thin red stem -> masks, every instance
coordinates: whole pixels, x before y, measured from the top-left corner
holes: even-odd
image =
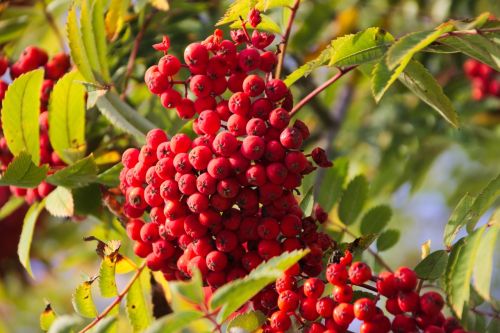
[[[276,67],[275,74],[275,78],[279,79],[281,74],[282,68],[287,46],[290,36],[294,20],[300,4],[300,0],[296,0],[293,6],[290,8],[292,12],[286,28],[282,43],[280,45],[280,51],[278,59],[278,63]]]
[[[358,66],[350,66],[343,69],[338,67],[338,73],[328,80],[323,83],[323,84],[319,86],[297,103],[291,111],[290,114],[292,116],[296,113],[316,96],[324,90],[343,76]]]

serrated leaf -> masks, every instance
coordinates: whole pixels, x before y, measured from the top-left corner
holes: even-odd
[[[471,234],[479,219],[490,207],[500,196],[500,174],[491,181],[488,184],[475,199],[474,202],[465,217],[467,225],[467,231]]]
[[[74,215],[74,204],[73,197],[71,191],[64,187],[59,186],[49,194],[46,198],[46,208],[48,212],[52,215],[56,217],[70,217]]]
[[[96,40],[94,34],[94,28],[92,23],[92,19],[93,21],[91,10],[92,10],[90,0],[82,0],[80,3],[80,25],[83,44],[86,51],[87,57],[90,65],[94,73],[101,73],[102,71],[97,50]],[[121,2],[127,3],[127,1],[123,1]]]
[[[359,175],[352,179],[349,183],[340,200],[338,213],[340,219],[344,224],[349,225],[355,222],[362,210],[366,201],[368,193],[368,183],[366,179],[363,175]]]
[[[79,317],[75,315],[64,315],[57,317],[55,321],[52,324],[48,332],[49,333],[72,333],[74,328],[79,325],[83,322],[82,318]]]
[[[238,329],[242,329],[246,332],[254,332],[264,324],[266,320],[266,316],[260,311],[253,311],[240,314],[233,318],[229,323],[226,330],[230,333],[234,332],[238,332]]]
[[[327,212],[329,212],[337,202],[342,194],[343,188],[348,171],[349,161],[345,158],[338,158],[332,163],[334,163],[333,167],[327,169],[325,172],[322,183],[319,189],[318,195],[316,195],[317,201],[323,209]]]
[[[390,86],[394,83],[397,77],[393,77],[394,72],[390,70],[387,66],[386,61],[386,56],[377,62],[373,68],[371,76],[371,86],[372,94],[377,104],[381,99]]]
[[[481,34],[471,35],[459,34],[440,39],[439,43],[453,48],[460,52],[461,52],[484,63],[498,71],[500,71],[500,47],[498,42],[494,42],[494,38],[499,38],[499,33],[483,33]]]
[[[468,194],[465,194],[461,199],[455,208],[447,223],[445,227],[443,240],[446,247],[451,247],[452,243],[459,231],[465,224],[465,217],[471,208],[474,201],[474,198]]]
[[[199,304],[203,302],[203,285],[202,281],[201,274],[198,270],[194,270],[191,280],[185,282],[181,281],[173,282],[169,283],[169,287],[172,293],[180,297],[184,298],[190,302],[194,304]]]
[[[10,196],[9,200],[1,207],[0,208],[0,220],[2,220],[7,217],[23,205],[25,202],[24,198],[14,196]]]
[[[132,327],[134,332],[139,332],[145,329],[149,326],[150,322],[150,315],[147,307],[145,298],[143,292],[140,279],[136,279],[131,286],[127,294],[126,299],[126,310],[127,316]]]
[[[84,45],[80,31],[78,22],[77,17],[77,6],[73,5],[68,12],[66,28],[68,41],[70,50],[71,58],[86,81],[91,82],[96,82],[90,63],[87,56],[87,52]]]
[[[119,175],[121,171],[123,168],[123,164],[121,163],[117,163],[117,164],[98,175],[97,180],[98,183],[105,185],[109,187],[115,187],[119,185]]]
[[[386,205],[381,205],[372,208],[363,216],[360,227],[361,234],[375,233],[379,233],[386,227],[392,216],[392,211],[390,207]]]
[[[122,101],[121,102],[115,92],[108,91],[97,97],[96,104],[100,112],[116,127],[134,136],[140,142],[145,142],[145,134],[151,129],[155,126],[141,116]],[[137,120],[141,118],[143,119],[141,121]]]
[[[40,323],[40,328],[44,331],[48,331],[56,318],[56,315],[50,304],[51,303],[47,304],[44,310],[40,315],[39,321]]]
[[[201,312],[197,311],[184,311],[172,313],[155,321],[152,325],[145,330],[144,333],[154,333],[171,332],[173,333],[181,330],[193,322],[203,317],[205,315]]]
[[[259,0],[256,6],[259,10],[263,11],[267,11],[269,9],[279,7],[291,7],[295,4],[295,0]]]
[[[402,83],[423,101],[434,109],[446,120],[455,127],[459,127],[459,122],[457,114],[453,107],[451,102],[444,93],[442,88],[436,80],[419,61],[410,61],[402,74],[399,78]]]
[[[116,296],[118,292],[115,279],[116,260],[109,256],[105,256],[102,261],[100,266],[99,273],[99,287],[102,297],[112,297]]]
[[[40,96],[44,73],[44,69],[37,69],[21,75],[10,84],[5,94],[2,104],[1,118],[3,133],[10,151],[16,156],[23,151],[27,152],[31,157],[35,165],[39,165],[40,161],[39,115],[40,103]]]
[[[36,202],[31,205],[24,218],[23,225],[21,233],[17,251],[19,259],[21,263],[25,268],[31,277],[34,278],[31,268],[29,254],[35,226],[38,217],[45,205],[45,200],[40,202]]]
[[[107,38],[110,40],[115,40],[120,32],[124,25],[128,7],[130,3],[129,1],[117,0],[111,0],[109,8],[107,13],[105,17],[105,27]]]
[[[240,20],[240,16],[246,18],[251,8],[255,7],[258,1],[256,0],[235,0],[229,7],[222,18],[216,23],[216,26],[234,22]]]
[[[48,182],[57,186],[63,186],[69,188],[76,188],[83,187],[97,180],[98,169],[94,159],[93,155],[89,155],[89,156],[78,161],[74,164],[64,168],[57,172],[47,178],[47,182]]]
[[[420,279],[429,280],[435,280],[441,277],[444,273],[446,269],[448,261],[448,255],[446,251],[442,250],[439,250],[431,253],[420,262],[415,268],[415,272]]]
[[[404,69],[414,55],[435,41],[444,33],[452,31],[455,27],[450,23],[444,23],[435,29],[430,31],[425,31],[410,33],[397,40],[388,50],[386,62],[389,69],[392,70],[399,66]]]
[[[73,307],[78,314],[84,317],[88,318],[92,318],[96,317],[98,313],[92,297],[91,290],[91,286],[95,279],[91,279],[81,283],[76,289],[72,296],[72,301]]]
[[[446,269],[445,278],[445,290],[447,297],[448,303],[455,314],[458,318],[462,318],[463,309],[465,304],[468,300],[470,295],[470,282],[477,253],[481,239],[486,227],[482,227],[467,237],[463,238],[453,246]]]
[[[243,278],[235,280],[219,288],[212,296],[210,302],[210,308],[213,310],[222,307],[218,315],[218,321],[222,322],[237,309],[255,295],[268,284],[274,281],[282,275],[284,271],[300,260],[309,251],[300,250],[299,251],[287,252],[266,262],[261,264],[248,275]]]
[[[70,164],[83,157],[85,150],[85,87],[77,81],[83,79],[80,73],[75,71],[66,74],[60,79],[56,83],[50,96],[49,107],[49,136],[52,147],[64,162]]]
[[[116,331],[117,324],[118,318],[116,315],[110,315],[113,313],[109,313],[106,317],[99,321],[89,332],[92,333],[111,333]],[[119,309],[116,306],[115,309]],[[111,312],[115,312],[113,309]]]
[[[104,10],[104,0],[92,0],[92,21],[93,31],[95,39],[97,51],[98,58],[101,66],[101,74],[105,82],[110,82],[109,68],[107,54],[107,45],[105,33]]]
[[[389,229],[380,234],[380,235],[377,240],[377,249],[380,251],[384,251],[394,246],[398,241],[400,237],[400,233],[399,230],[391,229]]]
[[[319,56],[313,60],[312,60],[301,66],[294,71],[285,78],[284,83],[289,87],[295,83],[298,80],[303,77],[307,77],[312,71],[324,65],[328,62],[334,51],[330,44],[319,54]]]
[[[22,151],[8,166],[6,170],[0,179],[0,186],[9,186],[11,185],[24,188],[32,188],[37,186],[45,179],[48,169],[47,164],[39,167],[34,164],[30,155]]]
[[[279,34],[281,33],[281,29],[280,27],[272,18],[267,15],[263,14],[261,14],[261,18],[262,20],[256,28],[258,30],[266,31],[274,33]],[[231,29],[238,29],[242,28],[242,24],[241,20],[238,20],[233,22],[230,26]]]
[[[300,207],[304,214],[304,216],[310,216],[312,213],[313,208],[314,204],[314,189],[312,186],[305,194],[303,198],[300,203]]]
[[[344,66],[357,65],[373,61],[379,59],[384,54],[388,47],[394,40],[392,35],[380,28],[372,27],[357,33],[340,37],[332,41],[331,45],[333,49],[333,53],[330,59],[329,66]]]
[[[491,281],[492,277],[496,242],[500,229],[500,225],[492,225],[482,239],[476,256],[481,260],[477,260],[474,269],[473,274],[474,276],[473,285],[478,294],[485,300],[491,302],[492,298],[490,293]]]

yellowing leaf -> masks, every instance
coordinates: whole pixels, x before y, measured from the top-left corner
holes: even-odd
[[[127,14],[127,10],[129,5],[129,1],[125,0],[111,0],[110,6],[105,18],[105,25],[107,38],[110,40],[115,40],[123,27],[125,22],[125,18]]]

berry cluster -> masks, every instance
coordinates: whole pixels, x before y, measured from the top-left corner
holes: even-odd
[[[293,320],[308,333],[326,332],[333,333],[346,332],[351,324],[357,319],[360,333],[406,332],[447,333],[460,333],[465,332],[454,318],[445,318],[442,312],[445,302],[439,293],[432,291],[419,294],[416,290],[418,280],[414,271],[406,267],[401,267],[393,273],[384,272],[377,276],[373,276],[371,268],[363,262],[352,262],[352,254],[347,250],[343,257],[328,265],[325,272],[326,282],[318,277],[308,278],[299,277],[294,273],[287,272],[253,302],[254,307],[267,313],[272,309],[269,322],[263,328],[265,332],[284,332],[291,328]],[[362,291],[368,291],[370,296],[355,297],[355,289]],[[325,288],[328,283],[334,287],[330,295],[325,294]],[[383,296],[385,301],[385,314],[380,305]],[[393,315],[390,320],[386,313]]]
[[[45,79],[42,86],[39,121],[40,129],[40,164],[48,164],[52,167],[60,167],[65,165],[59,157],[53,150],[50,144],[48,133],[48,113],[47,108],[51,92],[55,82],[67,72],[71,68],[69,55],[62,53],[57,54],[50,59],[45,51],[37,47],[29,46],[22,53],[17,61],[9,65],[8,59],[4,57],[0,57],[0,78],[9,70],[10,79],[13,80],[22,74],[31,71],[40,67],[44,67],[45,71]],[[30,204],[46,196],[53,190],[53,186],[43,181],[37,188],[28,189],[11,186],[10,191],[14,196],[24,197],[26,201]],[[0,130],[0,171],[5,170],[9,163],[12,161],[13,157],[9,151],[6,140]],[[0,107],[9,85],[6,81],[0,80]]]
[[[464,71],[467,76],[472,82],[472,95],[473,99],[477,100],[481,100],[487,97],[487,96],[500,97],[500,74],[492,68],[485,64],[473,59],[468,59],[464,64]]]

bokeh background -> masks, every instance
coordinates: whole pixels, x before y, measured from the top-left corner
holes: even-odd
[[[399,240],[395,246],[381,254],[391,266],[406,265],[413,267],[420,261],[420,245],[429,239],[433,250],[443,248],[442,234],[452,209],[465,192],[475,194],[500,171],[500,100],[492,98],[476,101],[471,98],[471,82],[464,76],[462,68],[465,58],[461,56],[421,54],[419,59],[438,79],[460,116],[461,128],[457,130],[452,128],[430,108],[397,83],[377,106],[371,96],[369,80],[360,73],[351,74],[319,95],[310,106],[300,112],[299,118],[312,125],[311,147],[319,143],[333,157],[349,160],[349,178],[363,172],[370,181],[370,206],[381,203],[391,204],[394,213],[389,227],[399,231]],[[83,237],[93,235],[103,240],[122,239],[123,252],[132,254],[122,229],[115,221],[90,218],[80,221],[56,219],[44,214],[36,228],[31,255],[36,280],[29,278],[17,262],[16,245],[22,221],[24,207],[0,221],[0,332],[39,332],[38,315],[49,301],[57,313],[72,313],[71,294],[84,277],[97,273],[99,263],[95,251],[95,242],[83,242]],[[500,16],[500,2],[493,0],[304,0],[298,14],[285,64],[285,72],[291,72],[301,64],[313,58],[332,38],[373,26],[382,27],[398,37],[408,32],[432,28],[446,19],[473,17],[485,11]],[[122,31],[110,45],[112,70],[116,82],[122,84],[133,42],[142,26],[147,21],[144,38],[141,42],[128,91],[128,101],[140,112],[164,126],[168,133],[173,133],[183,125],[173,113],[166,112],[141,82],[145,68],[158,60],[151,46],[165,34],[170,36],[174,55],[179,55],[188,42],[205,39],[231,1],[199,1],[177,0],[169,1],[170,11],[157,11],[145,0],[130,2]],[[0,51],[14,60],[27,45],[41,46],[52,55],[68,47],[60,43],[60,36],[65,34],[64,25],[71,0],[0,1]],[[111,132],[106,122],[95,119],[95,115],[89,115],[88,141],[103,148],[96,153],[97,158],[117,159],[118,153],[130,143]],[[292,90],[297,100],[333,74],[333,70],[317,70],[307,79],[300,80]],[[305,184],[314,184],[318,193],[329,188],[321,172],[308,177]],[[500,298],[500,277],[494,273],[494,295]],[[97,308],[102,309],[108,301],[96,298]],[[496,211],[492,208],[483,219],[483,224]],[[499,250],[497,254],[495,271],[499,272]],[[274,18],[281,23],[287,20],[278,15]]]

